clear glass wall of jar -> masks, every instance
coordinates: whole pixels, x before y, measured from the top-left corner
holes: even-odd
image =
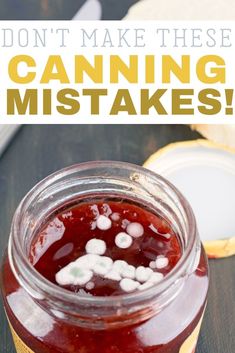
[[[1,288],[6,312],[19,352],[54,353],[189,353],[194,352],[201,321],[206,304],[208,287],[208,267],[206,257],[198,236],[195,219],[190,205],[175,187],[159,176],[141,167],[121,162],[104,162],[91,162],[73,166],[55,173],[36,185],[24,198],[17,209],[13,220],[8,248],[2,265]],[[115,196],[140,202],[159,213],[176,229],[180,239],[183,254],[176,266],[161,282],[146,290],[114,297],[83,297],[52,284],[40,275],[29,262],[28,257],[30,245],[40,226],[54,210],[70,201],[87,196]]]

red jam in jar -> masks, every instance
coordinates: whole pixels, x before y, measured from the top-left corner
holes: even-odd
[[[172,269],[178,261],[181,255],[181,249],[179,240],[173,230],[164,220],[138,205],[122,200],[105,200],[81,202],[77,205],[54,214],[41,231],[31,247],[30,260],[38,272],[50,281],[76,293],[85,292],[95,296],[103,296],[120,295],[125,293],[125,282],[134,287],[127,291],[142,290],[162,280]],[[59,272],[62,277],[60,283]]]
[[[208,287],[208,273],[206,257],[198,237],[195,221],[190,206],[180,193],[170,184],[158,176],[142,168],[124,163],[114,162],[96,162],[74,166],[54,174],[37,185],[24,199],[17,210],[13,222],[8,251],[3,264],[2,277],[2,291],[4,303],[17,351],[21,353],[60,353],[194,353],[201,322],[205,307]]]

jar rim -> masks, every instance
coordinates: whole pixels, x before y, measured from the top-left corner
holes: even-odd
[[[91,161],[73,165],[59,170],[48,176],[35,185],[23,198],[15,212],[14,216],[9,240],[8,251],[10,263],[12,269],[19,282],[21,282],[21,278],[15,269],[15,264],[21,268],[21,272],[33,279],[38,288],[44,295],[48,294],[52,298],[68,303],[77,304],[91,304],[99,307],[106,306],[104,307],[114,306],[116,301],[119,304],[127,305],[133,303],[137,303],[146,299],[154,297],[162,293],[173,284],[191,263],[190,255],[194,248],[198,238],[195,216],[189,203],[177,188],[167,180],[161,176],[143,167],[131,163],[107,160],[101,160],[99,161]],[[63,177],[68,176],[77,171],[87,171],[98,167],[111,168],[124,168],[129,171],[135,173],[141,173],[159,182],[164,186],[170,189],[174,194],[182,205],[187,221],[190,225],[190,235],[187,246],[185,248],[180,259],[174,268],[158,283],[153,286],[142,291],[137,291],[116,296],[82,296],[60,287],[43,277],[34,267],[30,262],[24,251],[18,235],[20,230],[21,215],[25,207],[30,204],[33,200],[35,192],[39,193],[47,187],[53,182],[55,182]],[[14,257],[12,252],[14,248]]]

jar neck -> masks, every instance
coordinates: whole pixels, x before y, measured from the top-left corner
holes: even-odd
[[[167,305],[178,295],[186,279],[195,269],[199,260],[200,243],[198,238],[194,215],[188,203],[175,187],[159,176],[141,167],[125,163],[104,161],[80,164],[62,170],[48,177],[34,187],[21,202],[14,215],[9,243],[9,259],[12,270],[19,283],[38,304],[53,315],[81,326],[99,328],[132,324],[147,319],[163,309]],[[35,237],[39,228],[46,218],[62,205],[78,199],[98,197],[117,197],[141,203],[161,216],[170,223],[178,235],[182,248],[182,257],[174,268],[161,282],[146,290],[118,296],[102,297],[94,297],[78,295],[53,284],[40,275],[29,261],[30,245]]]

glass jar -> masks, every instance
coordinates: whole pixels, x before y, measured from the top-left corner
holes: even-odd
[[[194,352],[202,318],[205,309],[208,287],[208,264],[203,248],[199,239],[194,216],[190,205],[175,187],[161,177],[141,167],[121,162],[102,161],[86,163],[69,167],[53,174],[39,183],[27,194],[18,207],[13,219],[8,248],[2,267],[2,292],[5,308],[17,350],[21,353],[60,353],[190,353]],[[182,249],[182,256],[172,271],[159,283],[148,289],[118,296],[102,297],[82,296],[64,289],[51,283],[38,273],[28,260],[30,246],[39,228],[53,211],[72,200],[93,195],[126,197],[147,206],[158,213],[172,225],[178,234]]]

